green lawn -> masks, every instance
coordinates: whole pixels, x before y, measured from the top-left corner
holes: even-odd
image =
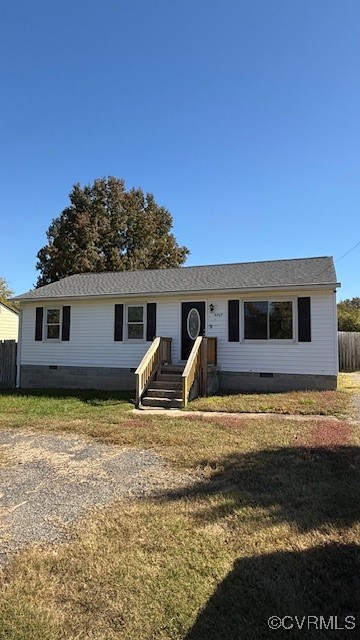
[[[103,391],[87,390],[43,389],[18,389],[0,392],[0,413],[16,413],[24,415],[48,416],[65,415],[72,417],[85,417],[93,414],[95,410],[102,415],[116,413],[133,408],[134,392]]]
[[[164,489],[156,499],[120,501],[110,507],[94,509],[83,522],[78,522],[71,542],[43,548],[30,547],[17,555],[4,570],[0,587],[0,640],[236,640],[267,640],[270,636],[266,618],[272,615],[352,615],[359,602],[360,487],[358,426],[345,420],[299,420],[279,416],[248,419],[244,416],[180,417],[133,415],[127,411],[129,397],[63,394],[38,395],[4,394],[0,395],[0,428],[28,428],[37,432],[68,431],[126,447],[149,448],[160,453],[174,470],[188,470],[195,480],[176,493]],[[305,632],[292,631],[291,638],[311,637]],[[318,630],[315,638],[329,638],[329,632]]]

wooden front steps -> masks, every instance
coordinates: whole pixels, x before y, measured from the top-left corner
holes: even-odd
[[[164,408],[168,409],[172,408],[177,409],[182,409],[182,374],[185,367],[178,365],[162,364],[159,369],[154,380],[150,382],[149,386],[146,390],[145,395],[141,401],[142,408]]]
[[[200,395],[207,395],[208,389],[208,377],[209,365],[216,367],[217,359],[217,337],[198,336],[195,340],[185,367],[180,365],[172,365],[171,350],[172,338],[164,337],[155,337],[141,361],[135,372],[136,384],[136,406],[143,408],[151,407],[180,409],[186,407],[189,400]]]

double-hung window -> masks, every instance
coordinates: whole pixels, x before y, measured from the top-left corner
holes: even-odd
[[[140,305],[135,306],[127,306],[127,336],[128,340],[144,340],[144,306]]]
[[[285,301],[244,301],[244,340],[289,340],[293,339],[293,304],[290,299]]]
[[[61,308],[47,308],[46,311],[45,324],[46,322],[46,339],[55,339],[59,340],[60,338],[61,313]]]

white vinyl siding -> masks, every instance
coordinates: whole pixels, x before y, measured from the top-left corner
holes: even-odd
[[[62,301],[61,304],[71,304],[71,326],[69,342],[35,342],[35,310],[39,303],[23,303],[21,364],[84,366],[136,368],[149,346],[149,342],[128,341],[114,342],[114,305],[121,303],[125,305],[141,305],[150,302],[157,302],[157,315],[156,336],[172,337],[172,358],[175,363],[180,360],[181,302],[205,300],[206,312],[206,334],[218,338],[218,364],[221,370],[239,372],[288,373],[337,375],[337,357],[336,308],[333,291],[291,291],[288,297],[311,296],[311,342],[297,343],[295,334],[293,342],[259,341],[228,342],[228,299],[236,299],[236,295],[223,294],[215,296],[198,295],[144,299],[121,299],[82,301]],[[252,300],[256,298],[253,294],[238,296],[239,300]],[[258,299],[268,299],[263,294],[256,295]],[[209,304],[214,304],[214,312],[209,311]],[[125,318],[124,314],[124,339],[126,334]],[[146,316],[146,305],[143,310]]]
[[[209,315],[207,336],[218,336],[218,360],[221,364],[221,370],[226,371],[269,373],[288,373],[334,375],[338,374],[336,315],[336,307],[333,301],[335,295],[331,292],[310,292],[302,291],[299,296],[311,296],[311,342],[297,342],[297,313],[295,313],[296,334],[293,342],[264,340],[236,342],[227,342],[227,300],[221,299],[211,299],[215,307],[214,313]],[[224,322],[218,322],[215,313],[223,313]],[[253,295],[242,299],[254,299]]]
[[[0,303],[0,340],[18,340],[19,315],[15,313]]]

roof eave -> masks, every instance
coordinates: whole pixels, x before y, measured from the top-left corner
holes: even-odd
[[[8,310],[14,313],[16,314],[14,315],[19,315],[19,311],[12,307],[7,304],[1,300],[0,303],[3,306]],[[10,300],[14,300],[15,302],[15,298],[11,298]]]
[[[225,293],[236,294],[264,291],[271,291],[275,290],[280,291],[318,289],[327,290],[340,287],[342,283],[336,282],[329,283],[310,283],[282,285],[272,285],[253,287],[245,287],[210,289],[181,290],[160,292],[154,292],[118,293],[114,292],[105,294],[82,294],[50,296],[28,297],[21,296],[12,298],[12,300],[20,302],[44,302],[56,300],[73,300],[96,299],[124,298],[155,297],[177,296],[180,295],[184,296],[201,294],[210,295]]]

